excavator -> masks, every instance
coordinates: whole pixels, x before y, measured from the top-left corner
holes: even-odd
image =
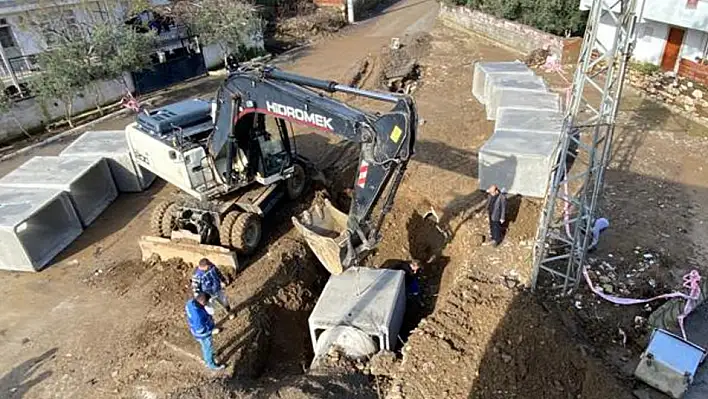
[[[335,276],[358,262],[362,255],[379,244],[382,221],[393,205],[393,201],[414,150],[418,122],[415,103],[410,96],[364,90],[330,81],[293,74],[266,64],[233,67],[218,91],[214,101],[188,100],[139,114],[135,122],[126,127],[126,136],[134,162],[177,187],[181,192],[159,204],[153,211],[150,225],[151,235],[141,237],[140,244],[144,260],[157,253],[163,259],[179,257],[190,263],[207,256],[218,265],[237,266],[237,254],[250,254],[259,247],[263,222],[284,198],[295,200],[303,193],[307,183],[317,172],[312,162],[297,153],[293,124],[333,134],[341,139],[359,144],[361,150],[349,214],[339,211],[327,200],[294,218],[292,222],[325,268]],[[391,110],[385,114],[360,110],[334,98],[334,93],[343,93],[391,104]]]

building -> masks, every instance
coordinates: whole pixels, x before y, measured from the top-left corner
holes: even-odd
[[[83,25],[88,26],[107,23],[118,23],[122,24],[127,22],[129,2],[121,0],[0,0],[0,67],[0,77],[4,87],[16,93],[15,86],[21,86],[33,73],[37,72],[36,55],[52,47],[52,34],[42,34],[50,28],[60,24],[64,26]],[[137,91],[146,92],[162,88],[183,80],[206,73],[207,69],[220,65],[224,61],[219,44],[204,45],[184,26],[172,22],[159,31],[157,45],[153,56],[156,69],[139,74],[133,74]],[[157,15],[151,12],[144,12],[130,19],[148,25]],[[263,47],[262,33],[256,32],[251,47]],[[154,7],[168,4],[169,0],[150,0]],[[181,68],[185,70],[170,73]]]
[[[52,45],[52,37],[42,34],[40,29],[33,28],[33,26],[60,22],[67,24],[92,23],[109,20],[123,12],[120,3],[116,1],[94,0],[0,0],[0,54],[3,58],[0,68],[0,76],[7,87],[15,77],[22,83],[31,73],[36,72],[36,55],[44,51]],[[10,69],[14,72],[14,76],[10,73]]]
[[[678,71],[682,59],[693,62],[708,58],[708,0],[637,0],[637,15],[642,15],[636,27],[637,41],[633,53],[633,59],[638,62],[647,62],[658,66],[665,71]],[[611,15],[607,12],[602,18],[598,33],[598,40],[606,47],[611,47],[614,38],[615,30]],[[580,10],[589,10],[594,0],[581,0]],[[619,5],[613,10],[618,11]]]
[[[52,48],[52,37],[41,33],[47,31],[44,24],[63,24],[64,29],[68,26],[89,26],[93,24],[112,23],[121,24],[128,23],[128,1],[118,0],[0,0],[0,89],[12,96],[14,101],[10,112],[0,114],[0,142],[20,135],[23,128],[29,130],[40,128],[50,122],[66,117],[66,106],[60,101],[42,101],[32,96],[28,80],[41,76],[36,60],[39,54]],[[124,74],[124,80],[96,81],[91,93],[77,93],[70,105],[74,115],[95,109],[98,102],[103,105],[117,102],[129,91],[140,94],[162,89],[179,82],[206,74],[208,68],[215,67],[223,62],[221,47],[217,44],[205,45],[184,26],[172,22],[160,24],[157,44],[152,54],[153,64],[148,70]],[[251,47],[263,48],[262,32],[253,32]],[[141,21],[150,23],[155,21],[155,14],[148,12],[138,16]],[[165,5],[169,0],[151,0],[153,5]]]

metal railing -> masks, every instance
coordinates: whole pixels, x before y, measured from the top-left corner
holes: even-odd
[[[36,58],[36,55],[27,55],[18,57],[8,58],[8,62],[17,79],[21,81],[39,70]],[[0,63],[0,76],[3,80],[10,79],[10,71],[8,71],[4,63]]]

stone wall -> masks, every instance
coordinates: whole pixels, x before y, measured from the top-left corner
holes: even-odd
[[[529,26],[498,18],[466,7],[456,6],[450,6],[443,3],[440,9],[440,18],[445,22],[451,23],[470,31],[488,38],[507,47],[527,55],[534,50],[549,45],[552,53],[558,56],[563,64],[571,64],[577,61],[582,43],[582,38],[564,38],[549,34]]]
[[[708,126],[708,91],[706,87],[697,82],[682,76],[674,76],[669,73],[658,72],[647,74],[632,69],[628,69],[627,82],[645,96],[657,102],[662,104],[673,111],[679,113],[696,122]]]

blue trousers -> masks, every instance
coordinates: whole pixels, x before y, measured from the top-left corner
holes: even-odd
[[[197,340],[201,346],[202,354],[204,360],[206,364],[209,368],[218,368],[214,361],[213,356],[212,337],[211,335],[203,338],[197,338]]]

